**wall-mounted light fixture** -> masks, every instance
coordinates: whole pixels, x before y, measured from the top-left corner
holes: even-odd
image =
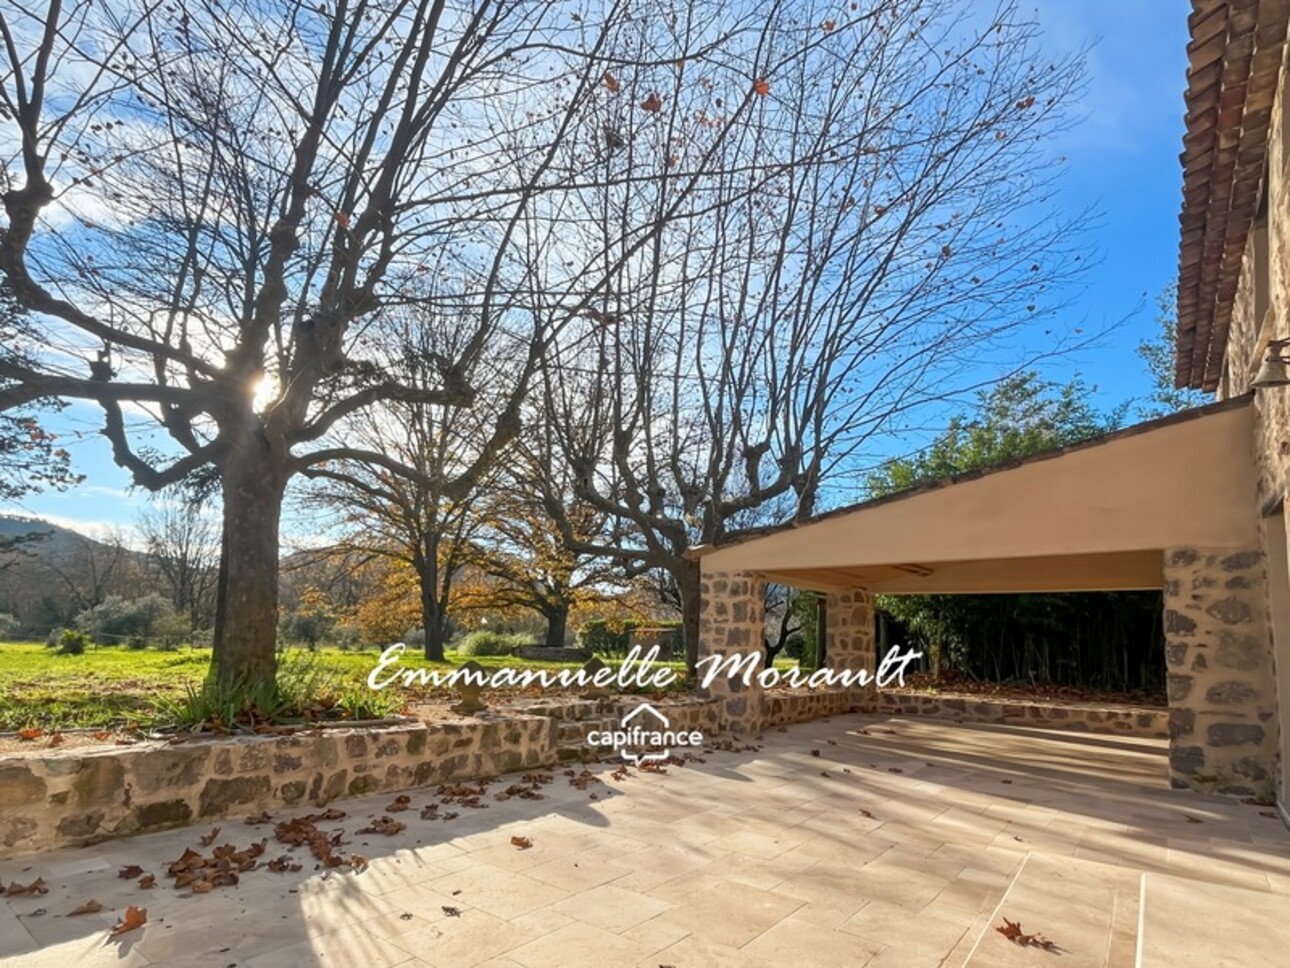
[[[1253,389],[1265,389],[1290,385],[1290,339],[1275,339],[1269,341],[1265,356],[1251,384]]]

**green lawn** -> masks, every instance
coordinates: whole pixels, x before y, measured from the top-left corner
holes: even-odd
[[[0,643],[0,732],[36,727],[46,730],[77,727],[102,728],[132,724],[143,728],[171,721],[175,704],[182,703],[189,689],[199,689],[209,667],[210,649],[182,648],[175,651],[135,650],[120,646],[89,647],[83,655],[62,655],[37,643]],[[364,681],[378,660],[378,650],[354,652],[325,647],[316,652],[289,649],[284,655],[284,666],[297,670],[308,665],[337,691],[360,699],[374,695]],[[488,668],[502,666],[533,668],[577,668],[577,663],[543,662],[502,657],[477,657],[475,661]],[[417,696],[393,686],[379,694],[388,704]],[[423,663],[411,648],[399,668],[413,668]],[[452,669],[464,661],[452,655],[440,668]],[[792,666],[792,660],[778,660],[776,665]],[[682,671],[682,662],[667,664]]]

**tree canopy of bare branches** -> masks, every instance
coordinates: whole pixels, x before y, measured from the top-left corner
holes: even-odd
[[[396,401],[467,407],[477,398],[467,374],[490,340],[511,341],[517,385],[529,381],[566,327],[624,313],[619,293],[643,254],[722,225],[719,208],[745,212],[746,196],[790,175],[782,151],[756,156],[758,116],[767,109],[763,78],[803,77],[828,39],[817,24],[792,26],[802,7],[778,2],[739,10],[716,2],[554,4],[497,0],[455,5],[439,0],[209,0],[170,5],[134,0],[104,4],[51,2],[0,8],[0,112],[6,144],[0,270],[17,300],[42,322],[30,360],[0,359],[0,413],[53,397],[97,403],[115,460],[143,487],[159,491],[203,472],[217,478],[224,508],[213,671],[222,682],[260,682],[274,676],[279,526],[285,490],[294,476],[337,461],[356,461],[416,480],[422,473],[391,455],[333,440],[343,422],[372,406]],[[369,329],[392,312],[424,302],[427,277],[443,317],[466,327],[454,358],[434,357],[433,385],[409,385],[392,376],[383,341],[367,339]],[[589,205],[621,193],[649,201],[647,220],[624,211],[587,234]],[[487,464],[520,426],[500,418],[477,458]],[[876,30],[893,5],[854,15],[857,31]],[[687,220],[697,225],[664,242],[664,230]],[[801,152],[832,150],[802,139]]]
[[[846,7],[804,2],[771,23],[763,37],[750,117],[726,135],[739,99],[709,82],[703,70],[677,69],[668,124],[651,139],[618,135],[621,116],[604,101],[600,185],[577,196],[569,230],[588,249],[603,248],[612,267],[593,314],[559,334],[556,355],[542,373],[547,411],[563,460],[573,466],[579,499],[622,522],[626,541],[601,546],[568,538],[580,551],[616,557],[630,569],[664,569],[680,593],[691,663],[698,647],[698,566],[682,553],[748,526],[807,518],[830,499],[829,486],[875,436],[891,433],[922,408],[1000,376],[1019,360],[1016,336],[1050,327],[1043,342],[1055,350],[1054,295],[1080,264],[1074,225],[1052,216],[1053,135],[1066,128],[1068,102],[1081,83],[1080,57],[1052,64],[1038,53],[1037,28],[1006,3],[990,17],[973,6],[928,0],[871,0]],[[672,220],[644,247],[628,254],[619,242],[625,226],[660,221],[676,200],[667,178],[640,184],[630,177],[661,146],[679,170],[696,154],[718,154],[717,174],[686,199],[686,218]]]

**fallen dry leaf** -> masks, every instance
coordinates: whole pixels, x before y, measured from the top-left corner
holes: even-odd
[[[510,841],[511,845],[522,850],[531,848],[533,844],[530,838],[521,836],[511,836]]]
[[[873,819],[873,814],[869,811],[865,809],[859,809],[858,814],[863,817],[869,819]]]
[[[809,752],[812,757],[819,757],[821,754],[819,749],[811,749]]]
[[[461,912],[458,908],[451,906],[442,906],[442,910],[445,915],[449,917],[455,917],[459,918],[461,916]]]
[[[1205,821],[1187,814],[1183,815],[1185,822],[1193,824],[1200,824]]]
[[[140,878],[138,882],[138,888],[146,890],[153,889],[155,886],[155,876],[151,874],[147,874]]]
[[[137,929],[147,923],[147,909],[129,905],[121,921],[110,930],[110,937],[116,937]]]
[[[258,814],[252,815],[245,818],[244,823],[251,825],[255,825],[271,823],[272,819],[267,811],[262,811]]]
[[[409,809],[411,805],[411,798],[406,795],[398,795],[391,804],[387,805],[386,810],[389,812],[396,812],[405,811]]]
[[[37,728],[20,729],[17,734],[20,740],[25,741],[32,741],[44,735],[43,729]]]
[[[129,865],[118,870],[118,877],[122,879],[134,879],[140,877],[143,873],[143,869],[137,865]]]
[[[216,827],[211,830],[209,834],[203,835],[199,837],[200,842],[203,847],[208,847],[212,845],[222,829],[220,827]]]
[[[96,900],[91,899],[68,913],[68,916],[74,916],[97,913],[103,911],[103,905]]]
[[[1037,947],[1047,951],[1055,952],[1060,950],[1056,944],[1039,933],[1029,934],[1024,932],[1020,922],[1013,922],[1003,916],[1003,925],[996,926],[995,930],[1011,942],[1021,947]]]
[[[4,892],[4,896],[20,896],[36,894],[42,895],[48,893],[48,888],[42,878],[38,878],[28,885],[21,885],[16,882],[11,882],[9,886]]]
[[[382,816],[372,821],[368,826],[359,830],[358,834],[380,834],[388,836],[392,836],[404,830],[406,825],[387,816]]]
[[[65,741],[65,736],[61,731],[57,731],[50,736],[48,744],[49,747],[56,747],[62,745]]]
[[[99,731],[92,734],[92,738],[99,741],[103,741],[111,738],[113,734],[109,731]]]

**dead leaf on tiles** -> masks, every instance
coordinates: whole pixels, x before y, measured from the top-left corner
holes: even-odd
[[[821,755],[819,749],[811,749],[809,752],[812,757],[818,757]]]
[[[352,853],[349,859],[349,863],[352,869],[356,871],[366,869],[369,864],[368,859],[361,854]]]
[[[1009,779],[1004,779],[1000,781],[1002,784],[1009,785],[1013,783],[1013,780]]]
[[[97,913],[103,911],[103,905],[96,900],[92,899],[69,912],[68,916],[74,916]]]
[[[888,773],[901,774],[904,772],[902,768],[896,767],[888,767],[887,769]]]
[[[1022,936],[1022,930],[1020,922],[1012,922],[1004,916],[1002,925],[994,927],[996,931],[1004,936],[1007,940],[1016,942],[1018,938]]]
[[[391,804],[387,805],[386,810],[389,812],[399,812],[408,810],[411,805],[411,798],[406,795],[398,795]]]
[[[20,740],[25,741],[32,741],[44,735],[43,729],[37,728],[20,729],[17,734]]]
[[[273,822],[271,817],[267,811],[262,811],[258,814],[252,815],[245,818],[244,823],[248,825],[256,825],[265,824]]]
[[[147,909],[129,905],[121,921],[110,930],[110,937],[117,937],[141,927],[147,923]]]
[[[199,879],[192,882],[189,886],[191,890],[194,894],[205,894],[211,892],[214,888],[213,882],[203,879]]]
[[[277,858],[268,862],[266,866],[270,872],[277,873],[297,872],[301,870],[301,864],[294,862],[294,859],[289,854],[285,854]]]
[[[830,778],[830,774],[826,771],[821,771],[820,774],[821,777]]]
[[[1183,815],[1185,822],[1195,824],[1200,824],[1205,821],[1195,817],[1185,814]]]
[[[155,876],[151,874],[147,874],[140,878],[138,882],[138,886],[140,889],[149,890],[155,888]]]
[[[869,811],[865,809],[859,809],[858,812],[859,815],[867,819],[873,819],[873,814]]]
[[[442,910],[445,915],[449,917],[459,918],[461,916],[461,912],[458,908],[451,906],[442,906]]]
[[[3,892],[5,896],[20,896],[37,894],[42,895],[48,893],[48,888],[43,879],[38,877],[35,881],[27,885],[21,885],[16,882],[11,882],[8,888]]]
[[[122,868],[118,871],[118,877],[122,879],[133,879],[137,878],[143,874],[143,869],[137,865],[129,865]]]
[[[1002,925],[996,926],[995,930],[1011,942],[1021,947],[1035,947],[1052,952],[1057,952],[1061,950],[1056,944],[1039,933],[1029,934],[1025,933],[1020,922],[1012,922],[1004,916]]]
[[[521,836],[511,836],[510,841],[511,845],[519,849],[523,850],[531,848],[533,845],[530,838]]]
[[[221,827],[216,827],[211,830],[209,834],[204,835],[199,838],[202,847],[208,847],[213,844],[221,831]]]
[[[388,836],[392,836],[404,830],[407,825],[384,815],[372,821],[367,827],[358,830],[358,834],[380,834]]]

